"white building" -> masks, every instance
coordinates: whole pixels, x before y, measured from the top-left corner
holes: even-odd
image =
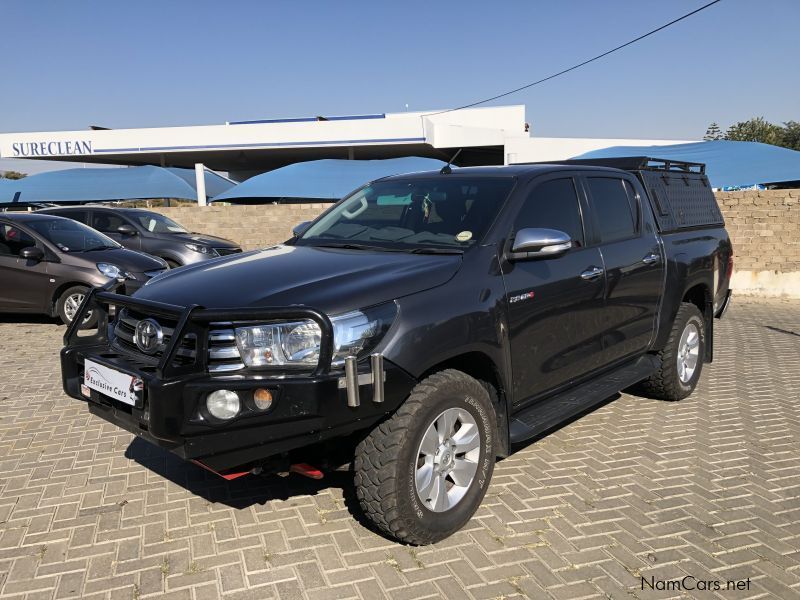
[[[535,137],[528,132],[523,104],[449,111],[433,111],[231,122],[222,125],[20,133],[0,134],[0,158],[46,160],[125,165],[151,165],[193,167],[200,164],[217,171],[226,171],[236,181],[295,162],[327,158],[370,159],[419,156],[448,160],[460,149],[456,165],[505,164],[566,159],[591,150],[617,145],[651,145],[681,143],[694,140],[659,140],[548,138]]]

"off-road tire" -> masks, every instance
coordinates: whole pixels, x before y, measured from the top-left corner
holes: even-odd
[[[669,337],[665,346],[657,355],[661,360],[661,366],[654,374],[634,387],[635,392],[650,397],[672,401],[678,401],[690,395],[694,390],[701,375],[705,352],[705,319],[696,305],[689,303],[682,303],[673,322]],[[680,379],[677,364],[680,340],[685,329],[689,323],[695,324],[699,332],[699,354],[696,368],[689,381],[685,383]]]
[[[425,545],[444,539],[462,527],[472,516],[480,504],[490,481],[494,466],[497,429],[495,414],[488,391],[480,382],[460,371],[449,369],[431,375],[416,385],[407,399],[394,415],[376,427],[356,448],[354,465],[356,493],[364,513],[375,526],[385,534],[401,542],[416,545]],[[466,410],[474,418],[481,436],[477,471],[467,492],[455,506],[443,512],[433,512],[422,503],[416,491],[415,478],[417,455],[423,435],[431,423],[445,410],[454,407]]]
[[[67,313],[66,304],[68,299],[75,294],[88,294],[89,287],[77,285],[78,286],[72,286],[63,292],[56,301],[56,314],[64,324],[68,325],[72,322]],[[89,319],[80,326],[81,329],[89,329],[95,327],[97,323],[97,312],[95,311]]]

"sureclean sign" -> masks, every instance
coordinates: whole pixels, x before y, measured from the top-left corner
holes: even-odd
[[[51,156],[64,155],[77,155],[92,154],[92,141],[75,140],[73,141],[52,141],[30,142],[15,142],[11,145],[13,157]]]

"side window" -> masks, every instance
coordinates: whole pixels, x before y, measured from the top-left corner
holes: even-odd
[[[572,178],[561,178],[547,181],[537,185],[526,199],[515,221],[515,227],[517,231],[523,228],[547,228],[562,231],[570,235],[577,246],[584,246],[584,234],[578,199],[574,182]]]
[[[120,225],[129,224],[123,218],[110,211],[104,211],[96,210],[93,214],[91,227],[103,233],[115,233]]]
[[[88,212],[84,210],[69,210],[59,213],[53,213],[55,214],[66,217],[84,224],[88,224]]]
[[[18,256],[21,250],[26,247],[35,246],[35,240],[26,233],[19,229],[10,225],[0,223],[0,255]]]
[[[601,243],[609,243],[632,238],[636,236],[638,227],[638,214],[634,217],[630,199],[623,180],[618,178],[608,177],[588,177],[587,181],[592,200],[592,206],[598,228]]]

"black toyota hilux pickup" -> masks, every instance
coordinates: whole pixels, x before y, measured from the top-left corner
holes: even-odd
[[[91,413],[229,479],[248,473],[296,470],[318,476],[319,457],[350,447],[357,495],[367,517],[386,534],[409,544],[429,544],[452,534],[470,519],[486,492],[496,458],[624,389],[676,401],[694,391],[704,363],[712,361],[714,317],[721,317],[729,303],[732,247],[702,165],[637,157],[599,161],[461,168],[388,177],[369,183],[295,231],[293,239],[270,248],[217,259],[156,276],[131,296],[114,293],[113,283],[86,295],[81,311],[97,310],[97,329],[81,330],[79,317],[67,331],[61,356],[64,388],[69,396],[86,401]]]

